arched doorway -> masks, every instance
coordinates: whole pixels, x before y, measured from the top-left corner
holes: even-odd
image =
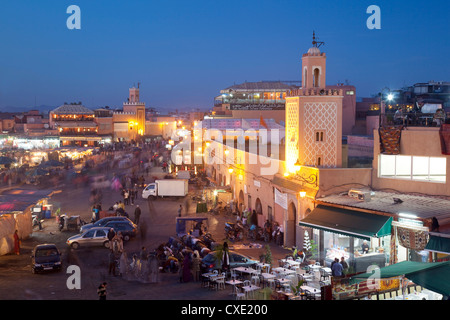
[[[252,220],[255,225],[258,225],[258,217],[260,214],[261,216],[263,212],[262,209],[262,204],[259,198],[257,198],[255,202],[255,208],[254,210],[255,214],[252,214]]]
[[[242,190],[241,189],[239,193],[238,204],[238,209],[241,214],[243,212],[244,204],[244,194]]]
[[[294,203],[290,202],[288,209],[286,221],[285,245],[288,247],[292,247],[296,245],[296,237],[297,215],[297,210]]]

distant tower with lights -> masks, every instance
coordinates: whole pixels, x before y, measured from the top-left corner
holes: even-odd
[[[326,55],[318,48],[325,43],[316,41],[315,33],[313,33],[313,45],[302,57],[302,88],[288,91],[286,95],[286,166],[289,171],[294,172],[296,165],[333,168],[342,166],[342,111],[343,89],[330,89],[326,87]]]
[[[145,103],[140,101],[139,94],[139,90],[140,82],[137,87],[133,87],[129,89],[129,96],[128,101],[123,103],[123,112],[126,113],[134,114],[134,117],[130,117],[129,124],[129,130],[134,131],[138,134],[136,135],[141,135],[141,136],[145,134]]]

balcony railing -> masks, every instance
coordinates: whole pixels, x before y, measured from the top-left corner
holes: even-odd
[[[440,127],[441,124],[445,123],[447,119],[449,119],[450,114],[448,113],[443,117],[436,117],[436,114],[432,113],[424,113],[408,112],[410,113],[405,113],[400,116],[393,113],[388,113],[380,116],[380,125],[388,126],[391,125],[398,125],[420,127]]]
[[[94,131],[79,131],[81,132],[75,131],[62,131],[58,133],[60,134],[58,135],[63,136],[93,136],[98,135],[98,133]]]
[[[225,99],[221,100],[215,100],[214,104],[216,105],[225,104],[238,104],[242,105],[253,104],[285,104],[285,99]]]

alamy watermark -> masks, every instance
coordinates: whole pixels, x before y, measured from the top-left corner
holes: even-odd
[[[81,29],[81,10],[79,6],[75,5],[71,5],[67,8],[66,13],[68,14],[72,14],[67,18],[66,25],[69,30],[77,29]]]
[[[379,6],[375,5],[371,5],[367,8],[366,12],[367,14],[371,14],[368,18],[366,22],[366,24],[367,28],[371,30],[376,29],[381,29],[381,10]]]
[[[277,129],[261,129],[257,130],[253,129],[244,130],[240,128],[231,130],[208,129],[202,130],[195,129],[193,134],[190,132],[180,139],[180,142],[172,149],[171,156],[172,162],[176,165],[200,165],[204,164],[209,165],[215,164],[224,165],[260,165],[260,175],[275,175],[279,170],[281,131]]]

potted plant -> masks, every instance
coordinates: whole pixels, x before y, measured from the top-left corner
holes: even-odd
[[[270,300],[272,299],[273,291],[270,287],[266,287],[266,288],[261,289],[257,291],[257,300]]]
[[[295,296],[299,296],[300,293],[300,289],[304,282],[304,280],[300,280],[300,282],[299,280],[296,286],[292,285],[291,286],[291,290],[294,295]]]
[[[266,250],[264,258],[265,259],[265,263],[269,264],[270,266],[272,263],[272,255],[271,250],[269,245],[265,245],[265,250]]]
[[[318,246],[315,242],[315,241],[310,239],[309,236],[308,231],[305,231],[304,242],[305,260],[307,260],[309,264],[315,264],[316,260],[318,257]]]

